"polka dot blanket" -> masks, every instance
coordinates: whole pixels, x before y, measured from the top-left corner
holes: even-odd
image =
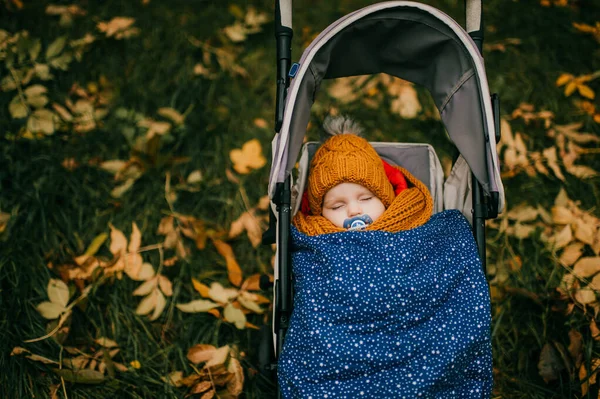
[[[487,283],[482,270],[470,226],[459,211],[449,210],[435,215],[423,226],[399,233],[352,231],[308,237],[292,227],[292,261],[295,278],[294,309],[278,365],[278,379],[284,398],[489,398],[492,386],[492,364],[490,334],[490,302]]]

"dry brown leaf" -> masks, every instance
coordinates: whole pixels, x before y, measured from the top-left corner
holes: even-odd
[[[220,366],[224,364],[228,357],[230,352],[230,347],[227,345],[216,349],[212,356],[205,365],[206,368],[212,368]]]
[[[260,286],[260,282],[261,274],[254,274],[250,276],[242,283],[241,290],[250,291],[258,291],[261,289]]]
[[[557,233],[552,236],[549,241],[552,245],[555,250],[562,248],[569,244],[573,238],[572,230],[570,225],[566,225]]]
[[[521,222],[527,222],[532,221],[536,219],[538,215],[538,209],[529,205],[521,205],[512,209],[507,213],[507,217],[512,220],[515,220]]]
[[[59,364],[58,362],[32,353],[28,350],[24,348],[20,347],[14,347],[11,352],[10,356],[20,355],[24,355],[31,360],[40,362],[44,364],[48,364],[55,365]]]
[[[200,295],[204,298],[208,298],[209,296],[209,292],[210,288],[206,285],[194,278],[192,278],[192,283],[195,290],[200,293]]]
[[[582,278],[586,278],[600,272],[600,257],[584,257],[578,260],[574,267],[573,272],[576,276]]]
[[[563,206],[554,206],[551,211],[552,213],[552,221],[556,224],[564,225],[565,224],[571,224],[574,220],[574,216],[572,212],[567,208]]]
[[[587,393],[589,388],[590,382],[588,379],[587,368],[586,370],[585,364],[581,364],[578,375],[579,379],[581,382],[581,394],[583,398]]]
[[[11,216],[10,214],[2,212],[0,212],[0,234],[4,232],[8,224],[9,219],[10,221]]]
[[[195,364],[206,362],[211,359],[216,352],[217,348],[211,345],[205,344],[197,344],[189,349],[187,355],[187,359],[191,362]]]
[[[166,216],[161,219],[159,226],[157,230],[157,234],[163,235],[167,235],[175,230],[174,225],[174,217],[172,216]]]
[[[580,365],[582,360],[583,338],[582,334],[578,331],[574,329],[571,329],[568,334],[569,336],[569,342],[568,351],[576,367]]]
[[[126,38],[137,35],[139,33],[139,29],[132,26],[135,22],[135,19],[126,17],[116,17],[107,22],[99,22],[96,27],[101,31],[105,33],[107,37],[113,37],[117,39],[121,39]]]
[[[587,179],[598,176],[598,172],[590,167],[582,165],[575,165],[571,164],[566,167],[566,170],[571,174],[580,179]]]
[[[178,387],[182,386],[183,372],[181,371],[176,371],[169,373],[166,377],[162,377],[163,380],[176,387]]]
[[[200,399],[213,399],[215,396],[215,391],[213,390],[207,392],[200,397]]]
[[[262,118],[255,118],[253,122],[255,126],[260,128],[264,129],[268,128],[268,124],[266,120]]]
[[[549,167],[560,180],[565,181],[565,178],[558,164],[557,154],[556,147],[549,147],[543,151],[543,155],[547,162]]]
[[[522,239],[528,238],[535,230],[536,226],[532,225],[528,225],[520,223],[516,223],[515,225],[507,229],[507,234],[512,235],[517,238]]]
[[[163,275],[159,275],[158,278],[158,284],[162,292],[167,296],[172,296],[173,292],[172,288],[172,284],[170,280],[166,277]]]
[[[564,369],[564,365],[561,360],[559,355],[552,345],[547,342],[542,349],[539,360],[538,365],[539,374],[544,380],[547,383],[554,380],[558,378],[558,374]]]
[[[596,341],[599,341],[600,339],[600,328],[598,327],[596,322],[593,318],[590,324],[590,330],[592,338]]]
[[[227,389],[228,393],[236,397],[241,394],[243,390],[244,380],[244,374],[243,369],[239,361],[235,358],[231,358],[227,370],[235,377],[227,383]]]
[[[597,228],[596,226],[590,223],[586,223],[583,219],[578,219],[573,226],[576,239],[584,243],[589,245],[593,245]]]
[[[587,288],[584,288],[577,290],[574,295],[574,299],[579,303],[582,305],[589,305],[597,301],[596,295],[594,291],[594,290]]]
[[[584,244],[579,242],[574,242],[576,243],[569,244],[564,250],[559,259],[561,263],[567,266],[571,266],[580,258],[583,253]]]
[[[208,296],[216,302],[222,304],[226,304],[239,295],[239,291],[237,289],[229,288],[224,288],[221,284],[217,282],[213,282],[210,287],[208,292]]]
[[[236,259],[231,246],[221,240],[213,239],[213,243],[220,255],[225,258],[228,272],[228,276],[229,280],[234,286],[239,287],[242,282],[242,278],[243,278],[241,269]]]
[[[561,187],[561,188],[555,199],[554,204],[554,205],[558,207],[562,206],[563,207],[567,207],[570,201],[568,196],[564,187]]]
[[[202,381],[197,384],[190,390],[190,394],[197,394],[202,393],[210,389],[212,390],[212,385],[210,381]]]
[[[244,231],[246,231],[248,237],[251,243],[254,248],[261,244],[262,240],[262,228],[259,219],[255,216],[253,211],[247,211],[242,214],[239,218],[232,223],[230,228],[229,235],[230,238],[236,237]]]
[[[238,329],[242,329],[245,327],[247,320],[245,315],[242,310],[237,308],[230,303],[229,303],[224,307],[223,316],[226,321],[234,324]]]

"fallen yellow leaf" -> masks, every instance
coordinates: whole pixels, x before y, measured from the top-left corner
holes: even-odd
[[[258,169],[263,167],[266,163],[266,158],[263,156],[260,142],[256,139],[252,139],[244,144],[241,149],[234,149],[230,151],[230,158],[233,163],[233,167],[239,174],[248,174],[253,169]]]
[[[242,282],[242,272],[240,267],[236,259],[231,246],[221,240],[213,239],[213,243],[221,256],[225,257],[229,280],[234,286],[239,287]]]

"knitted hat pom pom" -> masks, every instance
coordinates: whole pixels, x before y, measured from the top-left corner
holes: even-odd
[[[331,116],[327,116],[323,123],[324,134],[321,141],[325,141],[331,136],[343,134],[353,134],[362,137],[364,131],[362,127],[359,123],[346,116],[341,116],[335,117]]]

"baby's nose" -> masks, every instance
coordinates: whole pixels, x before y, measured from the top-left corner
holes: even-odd
[[[349,216],[354,216],[362,214],[362,208],[359,203],[355,202],[353,202],[349,205],[348,210]]]

